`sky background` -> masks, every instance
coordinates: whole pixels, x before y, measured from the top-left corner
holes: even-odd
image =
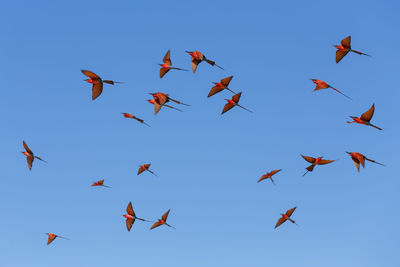
[[[399,3],[395,1],[201,1],[173,1],[3,1],[0,5],[1,40],[0,61],[1,96],[0,101],[1,148],[0,225],[0,266],[10,267],[29,266],[94,266],[98,267],[119,265],[193,267],[216,266],[245,266],[350,267],[397,266],[400,242],[398,151],[400,147],[398,111],[399,103]],[[226,70],[200,63],[196,73],[171,71],[161,80],[158,65],[169,48],[174,66],[190,69],[190,56],[183,51],[198,49]],[[243,92],[240,103],[255,113],[236,108],[221,116],[225,100],[233,95],[229,92],[222,92],[208,99],[207,95],[214,82],[232,75],[231,90]],[[171,208],[168,222],[178,229],[162,227],[149,231],[151,224],[137,221],[128,233],[122,216],[130,200],[139,217],[155,220]],[[163,92],[192,106],[182,106],[183,113],[165,108],[155,117],[147,92]],[[80,69],[90,69],[103,78],[126,82],[115,86],[105,85],[102,96],[91,102],[91,85],[84,82]],[[373,55],[370,57],[348,54],[339,64],[335,64],[335,45],[348,35],[352,36],[352,48]],[[374,103],[376,107],[372,122],[385,130],[345,123],[349,115],[359,116]],[[346,151],[357,151],[387,166],[383,167],[369,162],[358,174]],[[326,166],[317,166],[314,172],[302,177],[308,164],[299,154],[339,160]],[[316,78],[326,81],[354,99],[350,100],[333,91],[324,90],[313,93],[314,85],[308,78]],[[35,161],[30,173],[23,155],[23,139],[36,154],[50,163]],[[288,222],[274,230],[275,224],[281,213],[294,206],[298,207],[293,216],[300,228]],[[270,181],[256,182],[264,173],[274,169],[284,169],[275,177],[276,187]],[[151,168],[159,177],[146,173],[136,176],[138,165],[152,162]],[[151,127],[122,117],[121,112],[129,112],[145,120]],[[46,231],[62,235],[71,240],[57,239],[47,247]],[[91,183],[101,179],[112,188],[92,188]]]

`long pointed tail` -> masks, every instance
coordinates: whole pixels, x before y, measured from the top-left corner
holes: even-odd
[[[299,226],[295,221],[289,218],[288,220],[295,224],[295,225]]]
[[[273,179],[271,178],[273,177],[270,178],[274,186],[275,185],[276,187],[276,185]]]
[[[147,170],[147,171],[156,176],[157,176],[154,172],[148,169]]]
[[[253,113],[252,111],[238,104],[236,105],[247,111]]]
[[[169,105],[164,104],[164,106],[178,111],[183,112],[183,111],[179,109]]]
[[[107,188],[111,188],[111,187],[106,185],[102,185],[102,186]]]
[[[329,88],[331,88],[344,96],[351,100],[354,100],[337,89],[332,87]]]
[[[113,85],[116,83],[122,84],[123,82],[114,81],[110,80],[103,80],[103,83],[107,83]]]
[[[227,87],[224,88],[226,89],[234,94],[237,94],[229,88]]]
[[[166,223],[164,224],[176,230],[176,228]]]
[[[371,57],[371,55],[365,53],[355,50],[351,50],[351,52],[358,53],[356,54],[368,56]]]
[[[306,168],[307,172],[302,175],[305,176],[308,172],[312,172],[315,166],[314,164],[312,165],[311,165]]]
[[[174,99],[170,98],[168,99],[178,104],[179,104],[187,106],[191,106],[188,104],[186,104]]]
[[[172,69],[184,71],[189,71],[186,69],[178,68],[174,67],[170,67],[170,69]]]
[[[371,126],[379,130],[383,130],[383,129],[379,127],[372,124],[368,124]]]
[[[377,162],[371,159],[365,157],[365,159],[371,162],[378,164],[382,166],[386,166],[384,164]]]

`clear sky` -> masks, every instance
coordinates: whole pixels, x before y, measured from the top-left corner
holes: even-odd
[[[0,100],[1,146],[0,226],[0,267],[41,266],[148,266],[201,267],[208,266],[355,267],[396,266],[400,247],[398,151],[400,147],[398,110],[399,104],[399,3],[395,1],[222,1],[3,1],[0,5],[1,40],[0,59],[1,96]],[[190,69],[190,56],[183,51],[197,49],[224,67],[224,71],[204,63],[200,64],[196,73],[171,71],[161,80],[158,65],[169,48],[174,66]],[[240,103],[255,113],[235,108],[222,116],[221,111],[230,92],[222,92],[208,99],[207,95],[214,82],[233,74],[231,89],[243,92]],[[168,222],[178,229],[162,227],[149,231],[151,224],[137,221],[129,233],[126,229],[123,215],[130,200],[139,217],[154,220],[171,208]],[[193,106],[181,107],[185,112],[164,109],[155,117],[147,92],[163,92]],[[105,85],[103,95],[91,102],[91,85],[83,81],[82,69],[92,70],[104,78],[126,82],[115,86]],[[334,60],[335,49],[331,46],[352,35],[352,47],[373,57],[349,54],[337,65]],[[374,103],[376,108],[372,122],[385,130],[379,131],[371,127],[346,123],[349,115],[359,116]],[[346,151],[357,151],[387,166],[383,167],[369,162],[358,174]],[[302,177],[308,164],[299,154],[339,160],[329,165],[316,167],[314,172]],[[35,161],[31,173],[21,152],[24,139],[31,149],[50,164]],[[309,78],[325,80],[355,100],[349,100],[333,91],[324,90],[313,93],[314,85]],[[299,227],[289,223],[273,229],[281,213],[294,206],[298,207],[293,216]],[[263,173],[275,169],[284,169],[275,177],[276,187],[269,181],[256,183]],[[149,174],[135,175],[139,164],[152,163],[151,167],[158,177]],[[71,240],[57,239],[47,247],[45,232],[51,232],[67,237]],[[129,112],[145,120],[152,127],[122,117],[121,112]],[[91,183],[101,179],[113,188],[92,188]]]

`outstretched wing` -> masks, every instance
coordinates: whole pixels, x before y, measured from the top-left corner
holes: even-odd
[[[56,238],[58,236],[54,235],[49,235],[48,238],[47,245],[48,245],[53,242]]]
[[[318,163],[318,165],[323,165],[331,163],[335,161],[336,160],[320,160]]]
[[[197,69],[198,65],[201,61],[196,59],[192,57],[191,60],[192,65],[192,69],[193,73],[195,73]]]
[[[101,79],[98,75],[88,70],[81,70],[82,73],[86,76],[90,78],[97,79]]]
[[[303,158],[304,159],[308,162],[310,163],[314,163],[315,159],[315,158],[307,156],[301,155]]]
[[[92,100],[94,100],[99,96],[101,95],[103,88],[103,84],[100,80],[98,83],[93,84],[92,89]]]
[[[278,169],[280,170],[274,170],[270,172],[271,177],[272,176],[277,173],[281,171],[283,169]]]
[[[355,153],[355,157],[359,163],[360,164],[361,164],[364,169],[365,165],[365,156],[360,153]]]
[[[350,50],[337,50],[336,53],[336,63],[339,63],[341,61],[344,56],[346,56],[349,51]]]
[[[374,103],[369,110],[362,114],[360,118],[361,120],[369,122],[372,118],[374,113]]]
[[[230,77],[225,78],[221,80],[221,84],[223,84],[226,88],[228,86],[233,77],[234,76],[230,76]]]
[[[223,114],[233,108],[235,105],[231,104],[232,103],[229,103],[225,104],[225,105],[223,109],[222,114]]]
[[[170,50],[168,50],[163,59],[163,62],[168,65],[171,66],[172,64],[171,60],[170,59]]]
[[[30,156],[27,156],[27,163],[30,171],[32,168],[32,164],[34,160],[34,157]]]
[[[169,209],[167,212],[162,215],[162,219],[165,223],[167,219],[170,211]]]
[[[134,216],[135,216],[135,213],[133,209],[132,204],[130,201],[129,203],[126,210],[129,215]]]
[[[351,36],[349,36],[347,37],[341,41],[342,46],[345,48],[346,48],[350,49],[351,47]]]
[[[236,103],[238,103],[240,99],[242,92],[238,92],[240,93],[234,95],[232,98],[232,100]]]
[[[210,97],[222,91],[223,90],[225,89],[218,86],[213,86],[208,95],[208,97]]]
[[[134,225],[135,219],[135,218],[131,219],[126,219],[126,226],[128,231],[130,231],[132,227],[133,223]]]
[[[154,223],[150,229],[150,230],[160,226],[164,223],[162,223],[159,221],[158,221]]]
[[[294,207],[294,208],[288,210],[286,213],[287,216],[290,217],[296,209],[298,207]]]
[[[163,78],[166,73],[171,69],[168,68],[161,68],[160,71],[160,78]]]
[[[276,224],[275,227],[276,229],[278,227],[286,221],[288,219],[286,219],[282,217],[281,217]]]
[[[25,149],[29,154],[33,154],[33,153],[28,146],[25,141],[23,141],[23,145]]]

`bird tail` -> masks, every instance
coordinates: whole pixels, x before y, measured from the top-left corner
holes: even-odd
[[[365,55],[371,57],[371,55],[365,53],[355,50],[351,50],[351,51],[360,55]]]
[[[215,62],[211,60],[206,59],[204,60],[212,66],[216,65],[215,64]]]
[[[351,100],[354,100],[337,89],[332,87],[331,88],[344,96]]]
[[[314,164],[312,165],[311,165],[305,169],[308,171],[302,175],[305,176],[308,172],[312,172],[315,166]]]
[[[383,130],[383,129],[379,127],[372,124],[368,124],[371,126],[379,130]]]
[[[377,162],[371,159],[365,157],[365,159],[371,162],[378,164],[382,166],[386,166],[384,164]]]

